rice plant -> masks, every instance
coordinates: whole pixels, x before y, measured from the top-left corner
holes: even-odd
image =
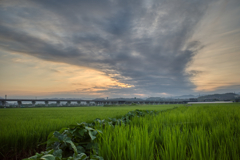
[[[175,106],[173,105],[163,105],[159,106],[147,105],[140,106],[130,106],[108,107],[60,107],[46,108],[48,107],[40,108],[20,108],[4,109],[0,109],[0,149],[0,159],[19,159],[19,157],[27,157],[31,155],[34,155],[36,151],[40,151],[45,149],[44,145],[39,145],[47,140],[47,137],[50,132],[58,130],[69,125],[84,122],[90,122],[97,118],[105,119],[109,117],[119,117],[125,114],[129,111],[137,109],[162,110],[172,108]]]
[[[219,105],[215,104],[216,105],[194,105],[190,107],[180,107],[176,109],[161,113],[157,116],[154,117],[134,118],[130,125],[124,126],[118,126],[114,128],[110,126],[102,128],[103,133],[101,138],[99,140],[100,154],[104,159],[119,160],[145,160],[147,159],[152,160],[156,159],[167,160],[184,160],[188,159],[199,160],[217,160],[221,159],[225,160],[234,159],[240,159],[240,105],[238,104]]]

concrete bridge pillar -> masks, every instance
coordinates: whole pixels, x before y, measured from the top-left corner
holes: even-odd
[[[77,104],[80,105],[81,105],[81,101],[77,101]]]
[[[2,106],[4,106],[5,105],[5,101],[1,101]]]
[[[21,107],[22,103],[22,101],[17,101],[18,105],[18,107]]]
[[[48,106],[49,102],[50,101],[45,101],[45,106]]]
[[[37,101],[32,101],[32,106],[35,106],[36,102]]]
[[[60,106],[61,101],[56,101],[57,106]]]
[[[67,101],[67,105],[70,106],[71,105],[71,101]]]
[[[2,106],[6,107],[6,101],[1,101],[2,105]]]
[[[88,101],[86,101],[88,107],[90,104],[90,102]]]

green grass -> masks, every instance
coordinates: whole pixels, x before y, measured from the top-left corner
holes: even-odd
[[[191,106],[177,105],[154,105],[114,107],[77,107],[43,108],[2,109],[0,109],[0,147],[1,155],[0,159],[5,159],[13,157],[18,160],[14,154],[25,153],[25,157],[35,154],[34,150],[40,142],[46,141],[47,135],[52,131],[58,130],[63,127],[80,122],[90,122],[96,118],[120,117],[130,111],[137,109],[146,110],[164,110],[179,106],[179,108],[162,112],[156,116],[149,116],[142,118],[134,118],[130,125],[102,128],[103,134],[98,140],[100,149],[100,156],[107,160],[121,159],[122,160],[143,160],[147,159],[152,160],[156,159],[167,160],[171,159],[184,160],[219,160],[240,159],[240,104],[195,104]]]
[[[71,124],[75,124],[78,122],[89,122],[97,118],[106,119],[104,118],[122,116],[128,112],[136,109],[147,110],[163,110],[172,108],[175,106],[182,106],[176,104],[174,105],[146,105],[115,107],[74,107],[34,108],[22,108],[0,109],[0,149],[0,159],[13,157],[26,155],[35,154],[36,149],[38,144],[46,141],[48,134],[53,131],[58,130]]]
[[[102,136],[99,140],[100,154],[104,159],[131,160],[154,160],[152,159],[161,160],[230,160],[236,160],[240,159],[240,104],[202,104],[198,105],[193,105],[189,107],[181,107],[165,112],[163,112],[157,116],[153,117],[150,116],[142,118],[135,118],[130,125],[102,128],[103,132]]]

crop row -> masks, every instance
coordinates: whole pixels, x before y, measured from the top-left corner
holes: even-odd
[[[240,160],[240,104],[231,104],[229,105],[205,105],[198,107],[193,106],[189,107],[180,107],[177,109],[161,113],[159,115],[152,117],[148,116],[143,118],[133,118],[131,125],[121,126],[117,126],[113,129],[112,127],[101,128],[103,133],[98,142],[99,144],[99,155],[105,159],[118,160],[147,160],[145,159],[154,160],[210,160]]]
[[[96,143],[97,137],[99,140],[99,136],[102,132],[95,128],[104,128],[109,126],[113,128],[116,126],[125,126],[131,123],[131,120],[135,117],[143,117],[147,115],[156,115],[159,113],[155,111],[146,111],[134,110],[136,111],[131,111],[122,117],[118,119],[114,118],[110,118],[107,120],[96,119],[91,123],[82,122],[82,123],[75,125],[70,125],[69,128],[62,128],[59,132],[57,131],[50,133],[48,137],[48,141],[46,142],[47,146],[47,151],[39,153],[24,160],[39,160],[43,159],[62,160],[83,160],[94,159],[103,160],[103,158],[98,155],[98,143]]]
[[[198,160],[219,160],[240,159],[240,104],[220,105],[210,105],[177,107],[177,109],[160,112],[157,116],[155,112],[139,112],[141,111],[130,112],[120,119],[109,119],[109,121],[97,119],[92,123],[82,123],[66,129],[61,133],[56,132],[52,133],[48,147],[48,151],[38,154],[33,158],[37,159],[42,158],[51,159],[90,159],[133,160],[143,160],[147,159],[152,160],[166,160],[170,159],[183,160],[189,159]],[[69,135],[65,137],[70,137],[71,142],[63,146],[64,142],[60,140],[58,136]],[[86,138],[81,137],[84,131]],[[51,141],[53,137],[56,141]],[[77,138],[75,136],[80,133]]]
[[[105,119],[109,117],[120,117],[128,112],[132,110],[138,109],[147,110],[145,109],[154,110],[159,110],[157,111],[168,109],[174,107],[174,105],[163,105],[159,106],[147,105],[141,106],[135,106],[103,107],[70,107],[46,108],[24,108],[4,109],[0,109],[0,149],[0,159],[6,160],[11,159],[20,159],[20,157],[27,157],[45,149],[45,146],[38,146],[38,144],[45,142],[50,132],[55,131],[67,126],[85,121],[86,122],[90,122],[97,118]]]

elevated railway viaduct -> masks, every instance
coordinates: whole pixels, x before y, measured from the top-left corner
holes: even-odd
[[[36,103],[37,102],[44,102],[47,107],[50,101],[51,102],[55,102],[56,105],[60,106],[61,102],[66,102],[67,105],[69,105],[74,102],[80,105],[85,104],[88,106],[93,105],[113,105],[130,104],[134,103],[136,104],[140,104],[144,105],[145,104],[151,105],[170,104],[185,104],[191,101],[183,100],[171,100],[157,101],[139,100],[114,100],[108,99],[110,100],[94,100],[70,99],[0,99],[0,103],[1,102],[3,106],[6,105],[7,102],[17,102],[18,106],[20,106],[24,103],[22,102],[31,102],[34,107]]]

